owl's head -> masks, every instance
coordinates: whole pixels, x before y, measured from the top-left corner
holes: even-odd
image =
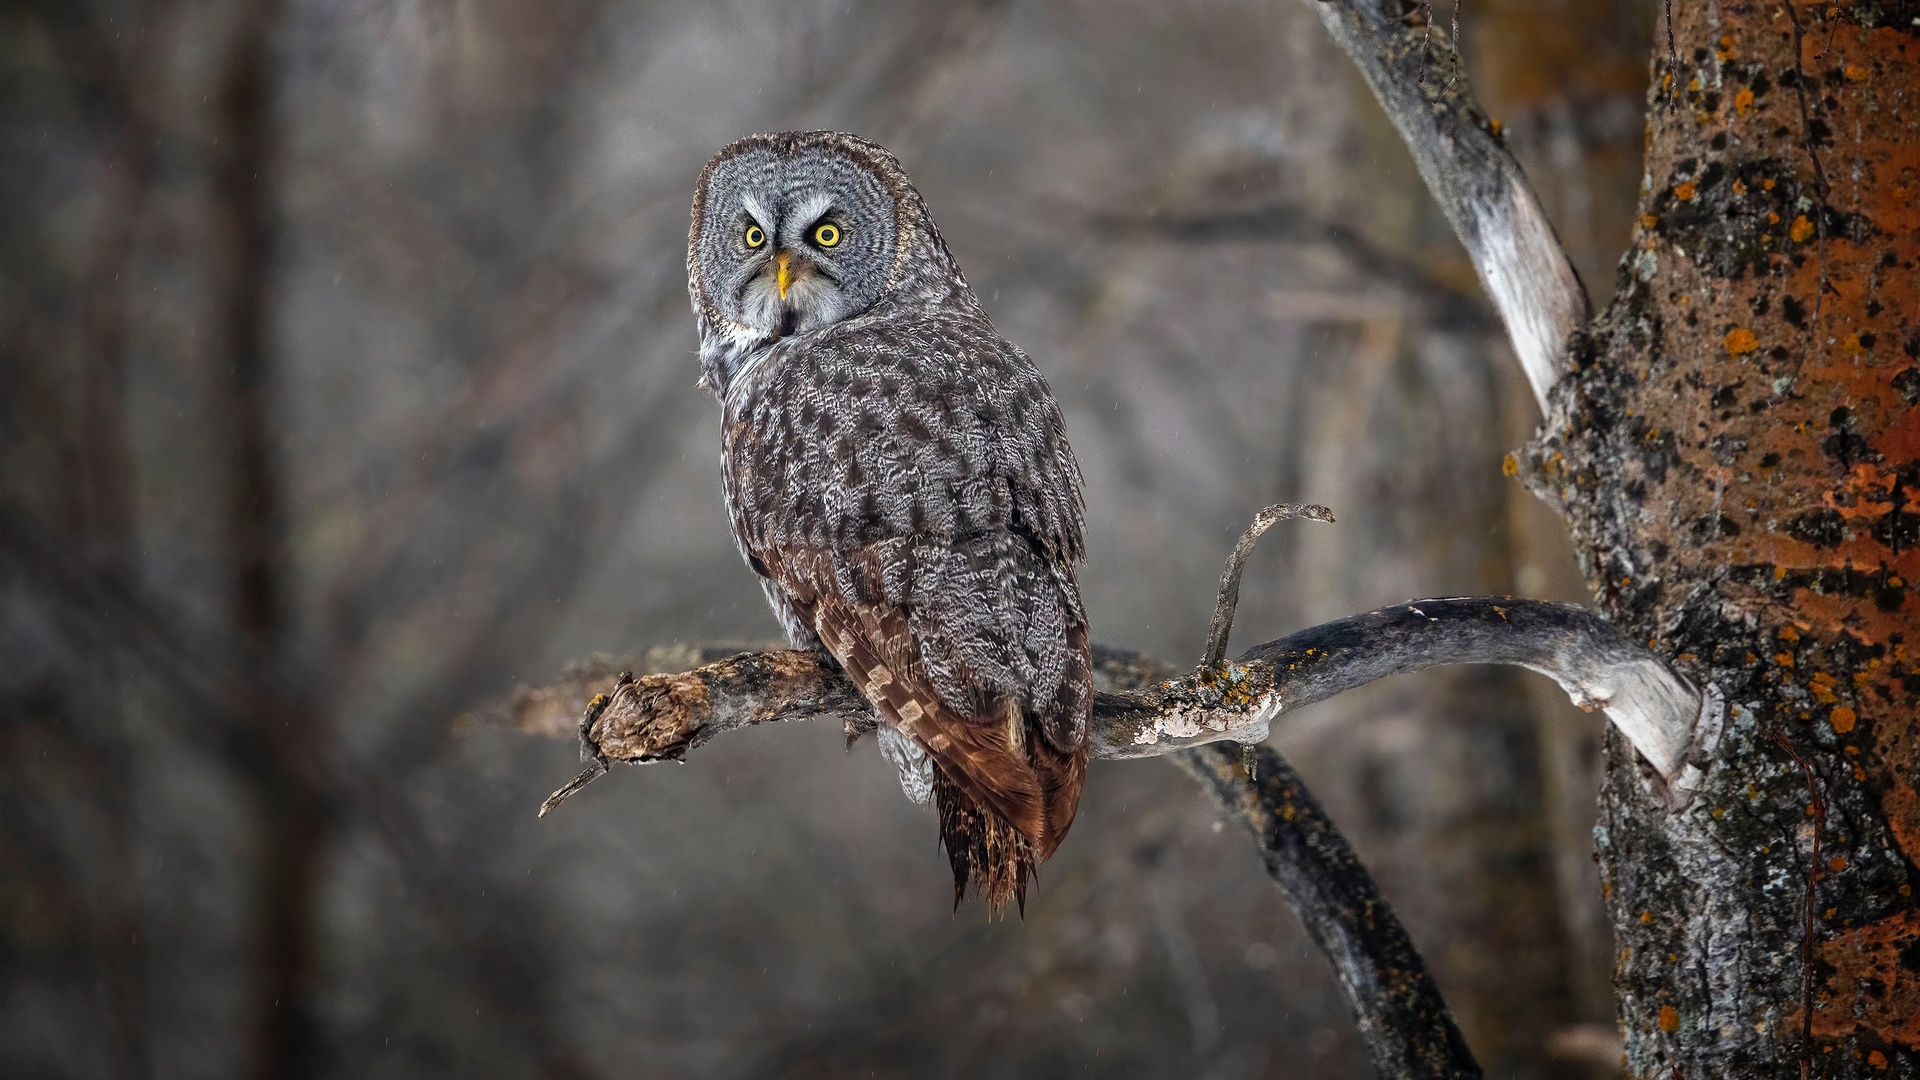
[[[721,393],[748,356],[785,337],[819,329],[861,314],[883,299],[935,304],[967,289],[918,195],[893,154],[856,136],[831,132],[791,132],[750,136],[725,147],[705,166],[694,196],[688,255],[689,291],[700,324],[702,367],[710,386]]]

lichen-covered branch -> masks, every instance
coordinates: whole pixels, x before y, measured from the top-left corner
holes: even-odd
[[[1461,240],[1502,319],[1543,413],[1547,391],[1565,370],[1567,339],[1592,319],[1590,303],[1546,215],[1519,166],[1502,143],[1497,128],[1473,99],[1455,51],[1447,64],[1431,46],[1439,37],[1427,23],[1431,6],[1412,0],[1307,0],[1335,41],[1354,61],[1410,151],[1427,187]]]
[[[1450,598],[1418,601],[1330,622],[1247,650],[1236,661],[1161,680],[1141,689],[1096,695],[1091,736],[1093,757],[1146,758],[1219,741],[1262,742],[1276,717],[1382,678],[1450,664],[1491,663],[1523,666],[1553,677],[1583,708],[1602,708],[1682,801],[1689,794],[1689,759],[1706,760],[1719,729],[1718,696],[1699,692],[1661,659],[1591,611],[1573,606],[1509,598]],[[597,774],[606,763],[675,760],[721,732],[771,721],[828,717],[840,720],[852,735],[872,726],[872,713],[851,682],[814,654],[778,650],[731,655],[685,672],[648,675],[618,684],[604,671],[557,687],[517,693],[516,702],[590,701],[593,694],[607,694],[579,729]],[[1095,663],[1105,669],[1150,663],[1136,654],[1100,647]]]

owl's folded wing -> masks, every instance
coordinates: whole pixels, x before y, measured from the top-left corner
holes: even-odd
[[[956,783],[1027,836],[1041,851],[1051,851],[1065,825],[1049,821],[1049,792],[1027,751],[1026,717],[1014,702],[1007,702],[992,716],[966,716],[945,704],[930,686],[905,608],[861,583],[878,581],[892,553],[883,544],[838,554],[817,548],[784,548],[762,559],[801,614],[811,622],[823,644],[887,721],[924,744]]]

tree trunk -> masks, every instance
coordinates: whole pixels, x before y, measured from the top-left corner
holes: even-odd
[[[1919,667],[1904,638],[1919,627],[1907,582],[1920,579],[1920,517],[1906,507],[1920,488],[1920,124],[1920,4],[1888,1],[1831,4],[1680,1],[1673,6],[1672,47],[1658,41],[1639,223],[1612,304],[1575,347],[1541,436],[1524,454],[1529,483],[1568,517],[1589,583],[1612,618],[1726,693],[1726,730],[1699,798],[1676,813],[1628,746],[1612,734],[1598,843],[1605,891],[1618,940],[1616,981],[1630,1073],[1637,1077],[1920,1076],[1920,794]]]

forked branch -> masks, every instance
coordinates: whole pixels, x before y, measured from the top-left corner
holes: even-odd
[[[1419,601],[1324,624],[1248,650],[1230,664],[1223,660],[1237,603],[1241,570],[1257,539],[1272,524],[1295,516],[1331,521],[1325,508],[1288,504],[1261,511],[1226,564],[1201,666],[1183,676],[1141,654],[1095,646],[1094,757],[1125,758],[1172,754],[1228,814],[1241,820],[1256,840],[1268,870],[1333,966],[1377,1070],[1383,1077],[1477,1077],[1481,1074],[1420,956],[1348,844],[1283,759],[1263,746],[1248,754],[1222,743],[1258,744],[1284,712],[1387,676],[1455,663],[1513,663],[1548,674],[1582,706],[1603,708],[1676,791],[1700,776],[1688,760],[1696,728],[1718,732],[1718,696],[1699,693],[1659,658],[1584,608],[1528,600],[1459,598]],[[602,659],[575,666],[555,686],[518,692],[502,711],[516,726],[553,732],[557,714],[581,702],[579,733],[589,767],[541,805],[542,816],[607,771],[611,762],[674,761],[721,732],[772,721],[833,717],[855,738],[878,721],[853,684],[817,654],[785,650],[746,652],[710,647],[649,656],[645,666],[706,661],[690,671],[635,676],[619,662]]]

